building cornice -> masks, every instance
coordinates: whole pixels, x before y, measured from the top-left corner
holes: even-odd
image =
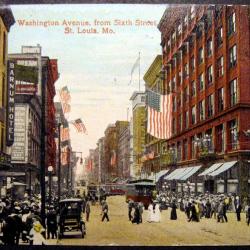
[[[15,23],[15,21],[11,8],[7,6],[3,6],[1,7],[0,8],[0,15],[6,28],[8,32],[10,31],[10,27]]]

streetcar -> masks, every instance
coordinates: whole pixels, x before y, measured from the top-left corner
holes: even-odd
[[[153,198],[156,189],[156,185],[154,184],[152,180],[142,179],[140,180],[132,181],[127,184],[126,187],[126,201],[127,203],[130,199],[131,200],[135,202],[142,202],[145,208],[147,209],[149,205],[155,198],[154,196]]]
[[[106,195],[110,196],[119,195],[125,195],[126,189],[126,184],[124,183],[106,183],[106,184],[101,186],[101,188],[105,191]]]

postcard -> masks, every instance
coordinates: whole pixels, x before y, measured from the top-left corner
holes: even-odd
[[[250,245],[250,96],[249,85],[250,34],[249,5],[175,4],[23,4],[0,5],[0,200],[0,245],[137,246],[204,246]]]

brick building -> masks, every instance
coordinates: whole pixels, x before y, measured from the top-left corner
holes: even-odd
[[[172,7],[167,8],[158,26],[161,32],[162,42],[163,64],[165,72],[165,87],[167,92],[171,92],[174,96],[173,101],[172,137],[162,146],[174,155],[177,166],[195,166],[200,164],[204,167],[210,167],[214,163],[222,163],[215,173],[210,175],[212,183],[209,189],[205,184],[205,190],[225,192],[235,192],[243,195],[247,193],[249,170],[248,164],[250,149],[250,140],[248,132],[250,128],[250,93],[249,89],[250,73],[249,66],[250,52],[249,48],[250,44],[249,7],[236,5],[226,6],[193,5],[191,6]],[[236,161],[230,168],[225,163]]]

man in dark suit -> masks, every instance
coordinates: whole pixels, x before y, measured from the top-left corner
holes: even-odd
[[[102,207],[102,211],[103,217],[102,215],[102,220],[103,222],[106,217],[107,221],[109,221],[108,210],[108,205],[106,201],[104,201]]]

